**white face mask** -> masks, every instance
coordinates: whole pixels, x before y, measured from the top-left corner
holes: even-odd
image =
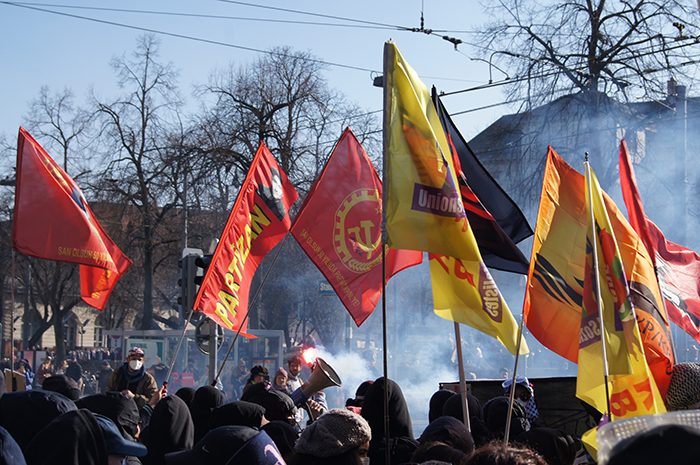
[[[360,459],[362,463],[362,465],[370,465],[370,459],[369,457],[365,457]]]
[[[132,370],[136,371],[140,369],[143,365],[143,362],[139,360],[132,360],[129,362],[129,366]]]

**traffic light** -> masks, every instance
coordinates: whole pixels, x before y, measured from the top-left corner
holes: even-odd
[[[196,282],[197,268],[195,261],[198,255],[187,255],[178,261],[178,266],[181,270],[177,285],[181,287],[180,294],[177,301],[180,306],[181,316],[186,318],[189,312],[192,308],[197,294],[198,287]]]
[[[211,263],[213,255],[211,253],[206,255],[199,255],[195,257],[194,263],[196,267],[196,274],[194,280],[198,289],[202,282],[207,270]]]

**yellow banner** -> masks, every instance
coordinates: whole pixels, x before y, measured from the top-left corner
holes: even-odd
[[[389,247],[396,249],[419,250],[479,262],[481,258],[472,232],[467,221],[457,182],[455,169],[447,140],[429,91],[398,51],[394,43],[386,42],[384,51],[385,107],[384,147],[385,153],[384,209],[386,216],[386,227]]]
[[[440,255],[430,254],[430,265],[435,313],[443,318],[470,326],[499,340],[512,354],[516,354],[517,344],[518,326],[510,310],[501,295],[492,277],[483,262],[470,262]],[[520,355],[528,354],[529,350],[524,338],[521,340]]]
[[[614,231],[607,212],[602,193],[596,177],[587,165],[586,180],[586,206],[588,221],[583,298],[583,306],[579,344],[577,396],[603,413],[608,412],[605,384],[602,343],[604,337],[606,347],[611,419],[624,418],[665,412],[663,401],[645,358],[639,330],[630,298],[630,293]],[[599,300],[602,306],[603,325],[599,324]],[[598,274],[595,273],[594,256],[597,256]]]

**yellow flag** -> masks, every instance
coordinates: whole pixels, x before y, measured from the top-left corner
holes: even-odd
[[[430,265],[435,313],[443,318],[470,326],[497,339],[515,356],[517,348],[518,326],[512,314],[484,263],[465,261],[445,256],[430,254]],[[523,337],[519,354],[527,354],[529,350]]]
[[[481,260],[477,245],[467,220],[458,187],[455,169],[447,140],[429,91],[401,55],[393,42],[386,42],[384,50],[384,93],[385,97],[384,136],[385,166],[384,197],[388,246],[397,249],[426,251],[476,262]]]
[[[589,218],[586,239],[586,256],[578,363],[577,396],[603,413],[608,412],[603,361],[607,361],[611,419],[624,418],[665,412],[663,401],[646,360],[619,248],[605,205],[602,191],[592,170],[587,165],[586,178],[586,211]],[[607,357],[603,358],[602,337],[605,341]],[[598,275],[595,271],[594,255],[598,264]],[[599,300],[602,306],[602,313],[598,308]],[[600,324],[600,312],[604,323]]]

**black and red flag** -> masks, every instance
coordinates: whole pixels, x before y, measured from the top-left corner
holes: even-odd
[[[249,294],[253,277],[261,261],[286,235],[291,225],[289,210],[298,198],[297,192],[266,146],[261,142],[236,199],[210,264],[204,277],[193,308],[202,312],[221,326],[233,331],[239,331],[242,336],[253,338],[246,332]]]
[[[484,262],[490,268],[522,274],[528,274],[529,261],[515,244],[532,235],[532,230],[521,210],[495,180],[477,158],[454,124],[433,87],[432,98],[451,147],[455,155],[455,162],[460,164],[462,175],[458,176],[462,198],[469,223],[472,229]]]

